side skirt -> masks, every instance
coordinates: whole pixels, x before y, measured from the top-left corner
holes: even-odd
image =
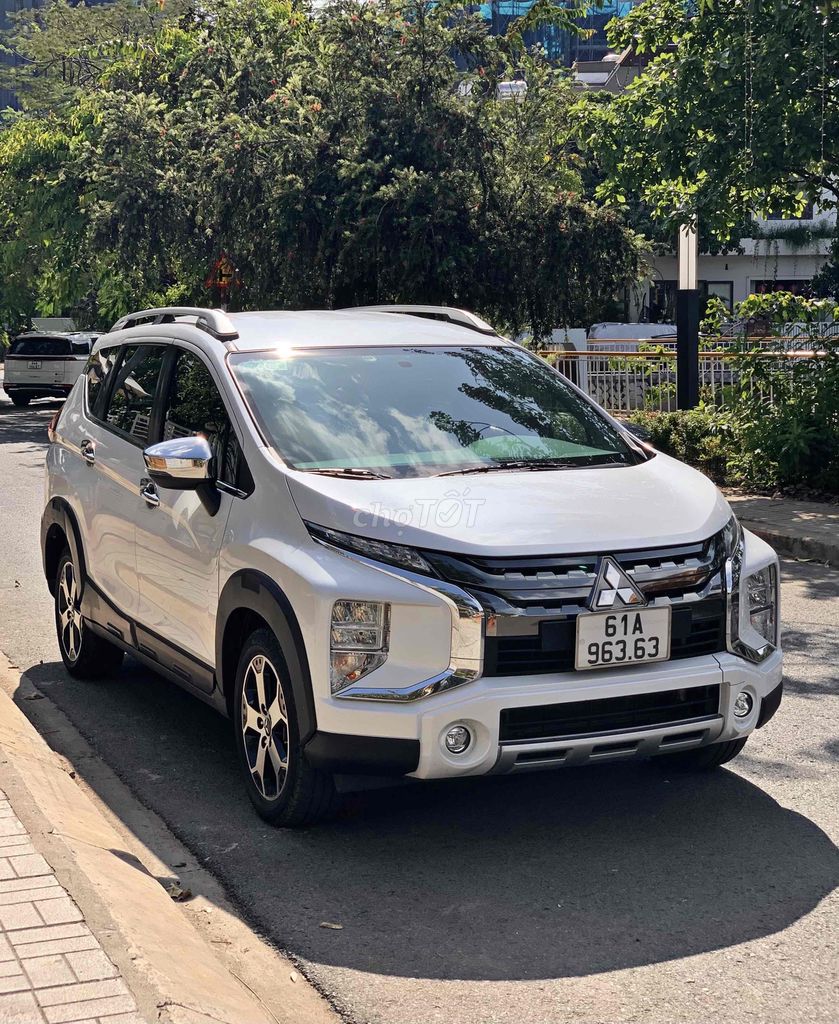
[[[92,580],[88,576],[82,598],[82,613],[87,624],[93,632],[107,639],[153,670],[227,715],[226,703],[217,683],[214,669],[129,618],[115,608]]]

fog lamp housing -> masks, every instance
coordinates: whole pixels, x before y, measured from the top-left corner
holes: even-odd
[[[737,694],[734,702],[733,709],[734,716],[741,719],[748,717],[751,713],[754,706],[754,702],[752,697],[747,691],[742,691]]]
[[[390,629],[390,604],[378,602],[347,600],[338,600],[333,605],[330,635],[330,684],[332,694],[338,693],[381,666],[387,659]]]
[[[465,753],[472,744],[472,734],[470,729],[466,726],[462,724],[455,724],[448,728],[444,736],[444,743],[446,748],[449,753],[457,755]]]

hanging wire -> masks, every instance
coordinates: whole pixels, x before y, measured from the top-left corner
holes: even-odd
[[[820,159],[820,175],[825,178],[826,163],[825,165],[826,110],[827,75],[826,62],[826,30],[829,13],[829,8],[822,20],[821,61],[822,65],[821,70],[821,129],[820,144],[821,148]]]
[[[752,0],[744,0],[744,142],[743,167],[744,187],[753,168],[753,56],[752,15]],[[746,218],[752,213],[747,200],[744,204],[744,215]]]

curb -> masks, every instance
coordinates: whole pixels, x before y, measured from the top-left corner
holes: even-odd
[[[770,526],[763,522],[741,518],[741,524],[769,544],[779,553],[795,558],[811,560],[839,567],[839,540],[834,543],[785,531],[781,528]]]
[[[237,978],[192,924],[184,909],[172,900],[162,885],[77,780],[71,764],[51,748],[5,690],[0,687],[0,783],[37,846],[84,915],[86,922],[117,966],[146,1020],[161,1024],[277,1024],[280,1018]],[[290,986],[282,1021],[319,1023],[333,1016],[305,984]],[[0,654],[0,676],[18,686],[21,674]],[[134,847],[154,864],[154,855],[140,844]]]

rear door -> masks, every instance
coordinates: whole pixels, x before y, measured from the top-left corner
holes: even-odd
[[[80,456],[95,476],[94,490],[84,511],[87,541],[88,574],[105,599],[125,615],[136,618],[138,596],[135,547],[138,521],[148,507],[140,493],[145,471],[143,450],[157,439],[154,406],[168,345],[164,343],[139,343],[122,347],[104,384],[94,398],[80,443]],[[92,365],[88,375],[88,398],[90,402],[91,373],[95,376],[97,365]],[[104,356],[100,351],[90,362],[94,364]]]
[[[142,509],[137,528],[138,624],[172,643],[185,655],[176,668],[194,686],[208,691],[212,686],[212,667],[215,661],[215,624],[218,601],[218,561],[232,502],[246,498],[246,492],[239,487],[243,473],[241,449],[229,412],[214,373],[198,352],[175,344],[172,374],[162,402],[161,427],[163,440],[202,434],[212,445],[220,504],[214,515],[195,491],[158,488],[159,506]]]

